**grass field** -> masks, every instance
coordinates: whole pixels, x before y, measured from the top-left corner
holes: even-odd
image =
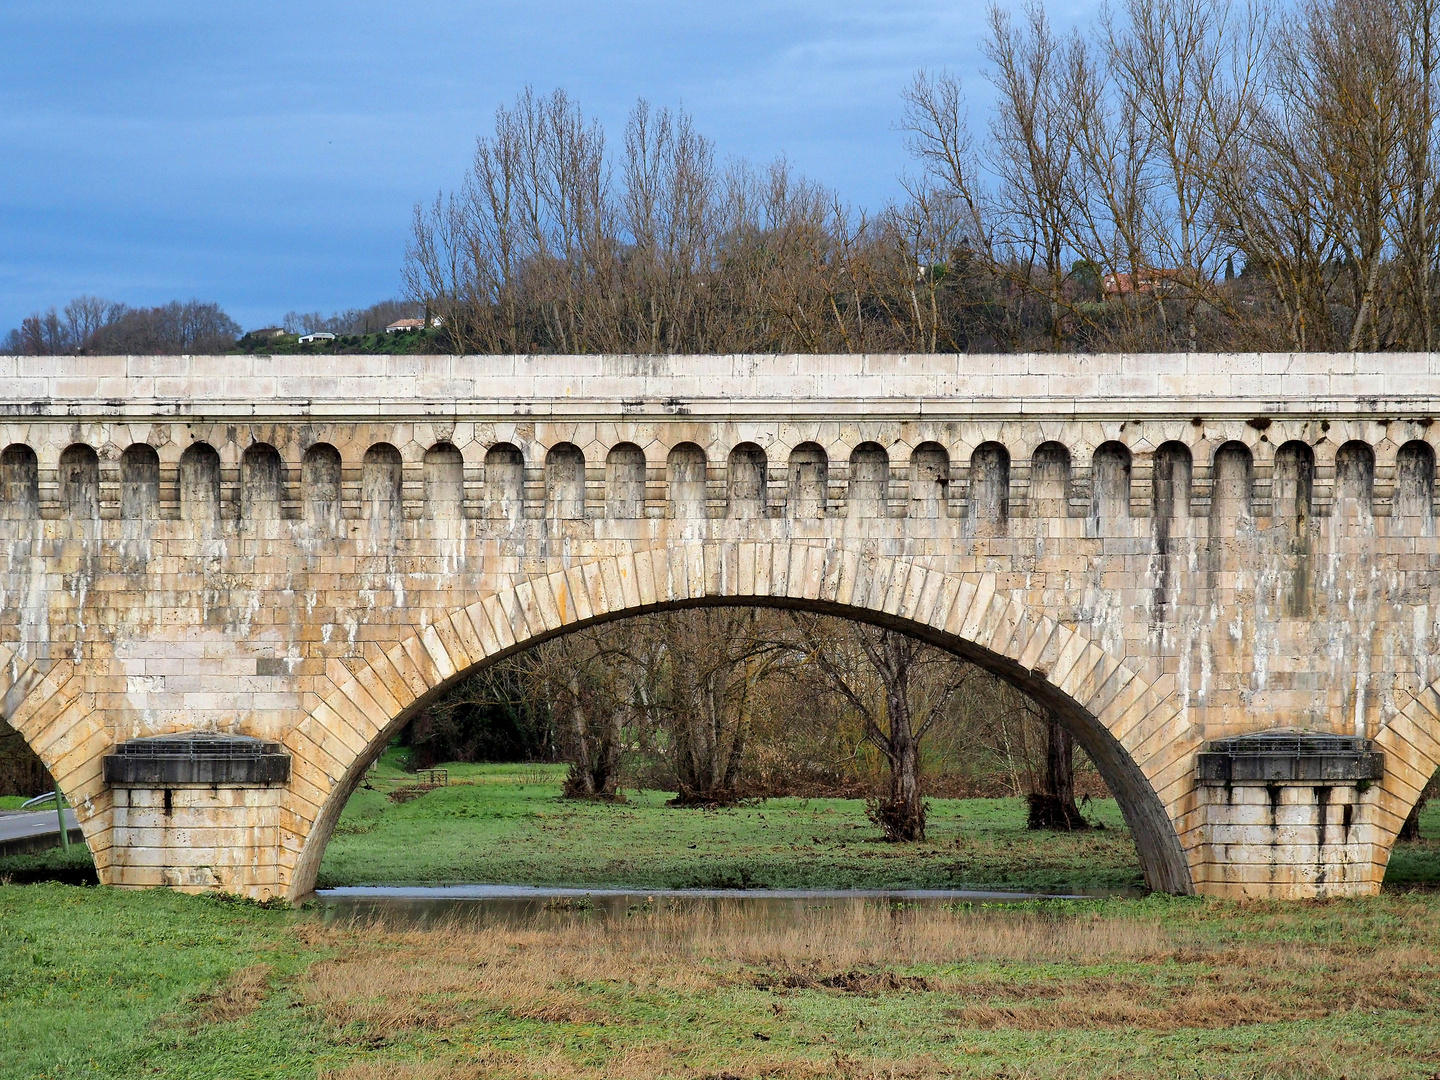
[[[666,808],[667,792],[629,792],[623,804],[588,803],[558,799],[564,766],[454,765],[448,767],[450,785],[401,804],[389,795],[415,778],[400,771],[391,752],[352,798],[324,855],[319,884],[424,884],[468,882],[650,887],[921,888],[977,886],[1048,890],[1125,888],[1143,884],[1134,847],[1114,800],[1094,800],[1084,812],[1106,829],[1074,834],[1032,833],[1025,828],[1025,805],[1018,799],[932,800],[925,844],[888,845],[866,818],[862,801],[850,799],[770,799],[718,811]],[[1427,808],[1420,843],[1401,845],[1393,856],[1388,879],[1397,883],[1440,882],[1440,808],[1440,802]]]
[[[1246,905],[1155,897],[948,910],[837,906],[782,924],[741,907],[702,911],[637,909],[617,918],[555,913],[524,926],[451,925],[431,931],[326,925],[312,912],[283,912],[166,893],[40,885],[0,887],[0,1077],[52,1080],[153,1077],[174,1080],[478,1080],[482,1078],[778,1080],[974,1077],[1086,1080],[1144,1078],[1425,1079],[1440,1071],[1440,896],[1402,892],[1364,901]]]
[[[52,885],[0,885],[0,1077],[321,1080],[580,1080],[789,1080],[1151,1078],[1430,1080],[1440,1075],[1440,892],[1391,890],[1375,900],[1244,904],[1153,896],[939,909],[843,902],[785,917],[745,904],[664,907],[641,902],[614,916],[578,903],[511,924],[458,921],[421,931],[398,924],[337,924],[319,910],[280,911],[213,898]],[[329,881],[470,880],[641,884],[781,884],[1122,884],[1135,880],[1134,851],[1111,803],[1090,808],[1111,827],[1082,837],[1026,834],[1015,802],[935,802],[930,843],[900,848],[880,843],[856,801],[776,799],[726,811],[671,810],[652,792],[615,806],[561,803],[556,769],[452,766],[451,785],[399,803],[388,792],[408,782],[387,760],[350,804],[323,866]],[[1391,871],[1423,877],[1440,861],[1440,842],[1430,840],[1398,850]],[[1430,812],[1422,829],[1440,835],[1440,815]]]
[[[1004,799],[932,800],[927,842],[913,845],[888,845],[866,818],[861,800],[776,798],[722,810],[666,808],[667,792],[629,792],[623,804],[593,803],[558,799],[564,766],[450,766],[448,785],[400,805],[388,793],[415,780],[394,767],[393,758],[383,761],[349,803],[322,862],[320,885],[476,882],[663,887],[944,887],[978,885],[1051,889],[1069,887],[1118,888],[1142,884],[1133,844],[1113,800],[1096,800],[1086,810],[1107,828],[1088,833],[1035,835],[1025,831],[1023,803]]]

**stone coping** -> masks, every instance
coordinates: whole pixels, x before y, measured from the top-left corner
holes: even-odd
[[[693,420],[863,416],[868,419],[1015,417],[1115,418],[1310,415],[1427,419],[1440,413],[1440,353],[1272,354],[1033,354],[625,356],[244,355],[157,357],[0,357],[0,417],[197,417],[394,419],[484,415],[587,420],[663,417]]]

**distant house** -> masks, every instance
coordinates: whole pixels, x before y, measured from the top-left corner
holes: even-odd
[[[299,343],[327,342],[336,340],[336,334],[328,332],[315,332],[299,337]]]
[[[283,327],[265,327],[248,332],[246,336],[256,339],[273,339],[285,336],[287,332]]]
[[[1157,292],[1167,293],[1186,284],[1186,273],[1183,269],[1155,268],[1143,270],[1136,274],[1126,272],[1105,274],[1102,278],[1102,290],[1105,298],[1133,293],[1146,294]]]
[[[423,320],[414,318],[406,318],[397,320],[387,325],[385,329],[386,333],[406,332],[424,330],[425,324]]]

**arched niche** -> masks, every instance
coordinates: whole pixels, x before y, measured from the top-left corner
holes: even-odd
[[[39,513],[38,477],[38,462],[35,452],[26,444],[12,444],[0,452],[0,512],[6,518],[12,520],[24,520],[37,518]]]
[[[1253,520],[1252,495],[1253,459],[1249,447],[1238,441],[1229,441],[1220,446],[1215,453],[1212,465],[1212,485],[1210,507],[1210,535],[1215,536],[1233,535],[1238,527]]]
[[[1392,515],[1399,530],[1404,534],[1429,536],[1434,534],[1434,491],[1436,456],[1433,447],[1426,441],[1414,440],[1404,444],[1399,450],[1396,461],[1396,484],[1393,499]]]
[[[1374,483],[1375,459],[1374,451],[1369,444],[1358,440],[1351,440],[1342,445],[1336,455],[1335,472],[1334,516],[1342,522],[1367,523],[1371,520]]]
[[[1092,517],[1098,536],[1119,532],[1130,518],[1130,491],[1132,460],[1128,447],[1116,441],[1108,441],[1097,447],[1092,459]]]
[[[99,458],[95,450],[87,444],[77,443],[66,448],[61,454],[59,462],[59,496],[62,513],[68,517],[80,520],[93,520],[99,517]]]
[[[890,457],[884,446],[872,441],[857,444],[850,455],[847,497],[847,517],[858,519],[886,518],[888,512]]]
[[[572,443],[558,443],[548,451],[545,464],[546,502],[546,515],[549,520],[578,520],[584,517],[585,460],[582,451]]]
[[[366,452],[362,461],[361,488],[361,516],[375,530],[395,531],[403,520],[403,460],[398,448],[384,442],[372,445]]]
[[[744,442],[735,446],[728,455],[727,470],[727,494],[726,511],[728,518],[743,519],[764,517],[768,484],[768,460],[764,449],[752,442]]]
[[[684,442],[673,447],[667,457],[668,517],[680,519],[697,519],[705,517],[706,507],[706,457],[701,447],[691,442]]]
[[[240,473],[241,517],[243,521],[254,523],[279,520],[282,515],[284,472],[281,457],[274,447],[265,443],[255,443],[246,449],[242,456]]]
[[[427,517],[442,520],[464,518],[464,462],[460,451],[451,443],[441,441],[426,450],[423,461],[424,506]]]
[[[484,461],[484,481],[486,517],[492,520],[516,523],[523,519],[524,489],[524,459],[520,450],[512,444],[502,443],[493,446],[487,451]]]
[[[1008,500],[1010,473],[1010,458],[1007,448],[996,442],[985,442],[976,447],[971,457],[969,495],[967,514],[971,535],[999,535],[1005,531],[1008,520]]]
[[[950,452],[938,442],[929,441],[919,444],[911,454],[909,486],[909,516],[913,518],[931,519],[948,517],[948,498],[950,478]]]
[[[1068,509],[1071,467],[1070,455],[1067,447],[1057,441],[1047,441],[1036,447],[1031,456],[1030,488],[1029,499],[1032,517],[1045,518],[1063,518],[1068,516]]]
[[[1281,445],[1276,453],[1272,474],[1272,520],[1278,533],[1283,572],[1280,579],[1281,605],[1285,616],[1301,618],[1308,617],[1310,605],[1311,530],[1315,460],[1312,448],[1302,440],[1291,440]]]
[[[1308,528],[1313,512],[1313,494],[1315,463],[1313,450],[1306,442],[1292,439],[1280,446],[1276,452],[1272,474],[1272,498],[1273,516],[1276,523],[1293,532],[1303,532]]]
[[[798,444],[792,451],[789,460],[789,516],[798,519],[817,519],[825,516],[828,493],[828,456],[823,447],[813,441]]]
[[[309,448],[302,459],[301,474],[302,501],[304,522],[315,532],[328,537],[338,533],[341,516],[341,456],[335,447],[327,443],[316,443]]]
[[[643,450],[633,443],[623,442],[611,448],[606,457],[606,517],[612,519],[638,519],[644,517],[646,480],[646,460]]]
[[[188,447],[181,456],[178,473],[180,518],[199,527],[212,528],[218,523],[220,516],[220,460],[218,452],[207,443],[197,442]]]
[[[123,520],[144,521],[157,519],[159,512],[160,469],[158,453],[150,445],[137,443],[126,448],[121,455],[121,516]]]
[[[1183,529],[1191,514],[1191,503],[1193,460],[1189,447],[1179,441],[1166,441],[1155,451],[1152,463],[1152,522],[1157,536],[1164,537]]]

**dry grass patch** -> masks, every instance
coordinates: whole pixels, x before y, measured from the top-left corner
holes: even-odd
[[[889,1032],[923,1051],[981,1032],[1171,1032],[1314,1021],[1345,1014],[1409,1011],[1422,1024],[1440,1008],[1440,949],[1421,936],[1418,943],[1360,947],[1341,933],[1318,942],[1225,940],[1208,927],[1145,919],[1025,911],[889,909],[857,904],[817,910],[805,919],[772,920],[753,906],[680,906],[611,918],[550,911],[519,927],[452,924],[422,931],[373,922],[323,931],[340,956],[311,966],[299,991],[349,1045],[381,1046],[406,1032],[447,1032],[445,1061],[384,1068],[384,1080],[534,1077],[652,1080],[657,1077],[794,1079],[958,1076],[953,1060],[942,1067],[926,1056],[891,1059],[839,1056],[836,1035],[861,1028],[855,1008],[916,1017],[916,1033]],[[336,1080],[381,1078],[361,1062],[331,1075]],[[856,996],[878,999],[903,994],[902,1013],[881,1002],[845,1005]],[[1326,1077],[1326,1061],[1316,1059],[1292,1074]],[[815,994],[835,996],[834,1004],[817,1004]],[[917,1035],[928,1024],[937,1043]]]
[[[256,964],[235,971],[214,991],[199,995],[192,1001],[193,1011],[187,1018],[187,1026],[194,1030],[211,1024],[235,1021],[248,1015],[260,1005],[270,990],[271,968],[269,964]]]
[[[570,1055],[557,1051],[530,1054],[486,1048],[467,1061],[385,1062],[356,1062],[338,1070],[321,1072],[318,1080],[656,1080],[674,1078],[689,1080],[937,1080],[954,1074],[929,1057],[904,1060],[859,1058],[835,1052],[822,1060],[784,1058],[771,1054],[735,1055],[735,1059],[720,1069],[684,1064],[670,1047],[640,1047],[627,1050],[623,1056],[603,1065],[575,1061]]]

